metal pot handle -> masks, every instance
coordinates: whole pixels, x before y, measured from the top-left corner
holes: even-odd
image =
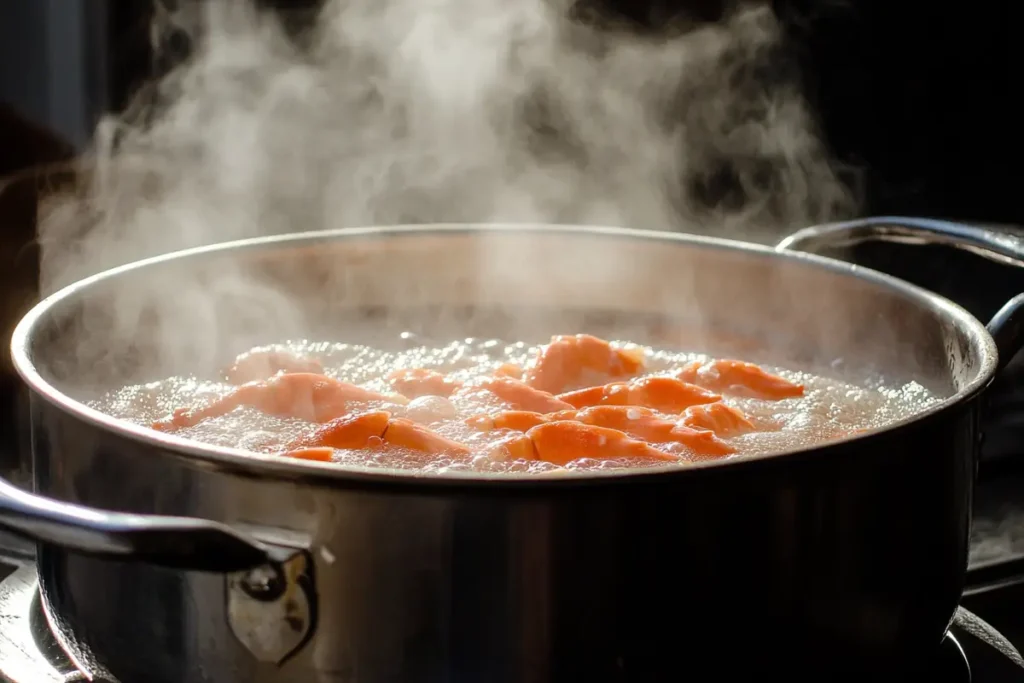
[[[206,520],[178,517],[142,515],[103,511],[54,500],[23,491],[0,478],[0,528],[34,541],[104,558],[146,563],[172,569],[213,572],[225,575],[228,625],[239,641],[259,661],[279,664],[299,650],[312,637],[316,616],[316,591],[312,574],[313,564],[308,550],[266,544],[238,533],[226,525]]]
[[[946,221],[921,218],[893,217],[871,217],[851,221],[807,228],[799,231],[782,240],[776,247],[776,251],[798,251],[812,254],[827,250],[854,246],[863,242],[880,241],[913,244],[947,246],[971,252],[993,261],[1024,268],[1024,235]],[[1024,345],[1024,292],[1009,300],[990,320],[987,327],[996,343],[999,359],[998,370],[1003,369]]]
[[[0,478],[0,527],[32,540],[93,556],[147,563],[172,569],[214,572],[225,575],[227,602],[226,608],[229,627],[244,647],[259,661],[279,664],[300,649],[312,637],[316,616],[316,591],[313,580],[311,558],[307,550],[271,545],[243,536],[224,524],[192,518],[142,515],[102,511],[62,502],[25,492]]]
[[[0,478],[0,527],[30,540],[61,547],[94,556],[143,562],[169,568],[222,573],[231,573],[268,566],[279,567],[296,558],[303,550],[266,544],[244,536],[225,525],[207,520],[176,517],[141,515],[103,511],[54,500],[24,491]]]

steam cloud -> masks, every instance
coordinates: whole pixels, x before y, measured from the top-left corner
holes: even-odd
[[[102,123],[86,187],[50,203],[40,229],[45,292],[113,265],[186,247],[247,237],[364,225],[433,222],[553,222],[616,225],[767,240],[801,225],[849,214],[853,204],[820,143],[795,78],[774,71],[783,35],[769,8],[748,5],[719,21],[667,39],[633,34],[578,20],[568,0],[328,0],[311,29],[289,36],[274,15],[243,2],[188,4],[173,17],[183,28],[198,29],[193,57],[156,85],[143,112]]]
[[[581,17],[572,0],[325,0],[312,24],[296,35],[275,14],[238,1],[185,3],[170,17],[195,38],[190,59],[143,92],[136,107],[101,124],[78,190],[54,197],[41,213],[42,288],[45,293],[107,268],[178,249],[250,237],[357,226],[439,222],[527,222],[613,225],[770,240],[797,227],[849,214],[854,204],[820,143],[795,76],[783,68],[781,27],[768,7],[743,5],[718,22],[658,38]],[[227,269],[213,280],[160,282],[120,291],[102,313],[86,312],[83,329],[73,334],[78,363],[97,370],[126,363],[112,344],[148,336],[154,366],[204,368],[241,349],[246,321],[266,320],[268,329],[308,329],[288,295]],[[480,272],[492,272],[500,265],[493,254],[481,254]],[[586,258],[588,273],[594,260],[615,260],[606,250]],[[614,278],[615,263],[594,264]],[[527,254],[515,254],[516,264],[536,262]]]

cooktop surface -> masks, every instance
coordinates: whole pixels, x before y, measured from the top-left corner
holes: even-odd
[[[89,678],[82,675],[64,653],[52,632],[39,598],[34,565],[27,563],[17,568],[5,567],[10,572],[0,585],[0,683],[68,683]],[[961,607],[948,634],[931,659],[923,662],[912,671],[893,676],[881,671],[873,680],[880,683],[924,682],[975,683],[1024,683],[1024,663],[1012,643],[984,620]],[[842,671],[849,663],[837,662],[836,680],[847,680]]]

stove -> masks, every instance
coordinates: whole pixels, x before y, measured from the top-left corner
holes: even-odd
[[[79,670],[63,650],[43,608],[38,589],[35,566],[28,560],[17,567],[3,565],[8,574],[0,584],[0,683],[67,683],[84,680],[103,681]],[[960,608],[947,634],[932,658],[907,673],[894,678],[881,673],[873,682],[902,683],[1024,683],[1024,661],[1011,641],[983,619],[964,608]],[[986,586],[965,599],[971,602],[977,595],[987,594],[989,599],[1006,587]],[[1024,575],[1018,583],[1024,587]]]

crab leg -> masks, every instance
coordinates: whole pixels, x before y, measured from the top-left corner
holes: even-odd
[[[491,458],[498,461],[521,460],[538,460],[538,456],[532,440],[524,433],[515,433],[504,438],[492,446],[489,450]]]
[[[448,439],[417,423],[401,418],[393,418],[387,411],[373,411],[356,415],[338,418],[320,427],[310,435],[298,441],[286,450],[286,455],[308,459],[322,459],[319,449],[358,449],[384,444],[430,454],[469,455],[470,451],[468,447]]]
[[[153,428],[164,431],[193,426],[206,419],[225,415],[240,406],[250,406],[269,414],[282,417],[292,417],[318,423],[326,422],[349,413],[353,405],[377,402],[404,403],[408,401],[403,397],[385,395],[322,375],[310,373],[280,374],[269,379],[242,385],[227,395],[204,407],[175,410],[169,417],[154,423]]]
[[[429,369],[417,368],[416,369],[398,370],[388,374],[387,380],[395,391],[409,398],[417,398],[423,396],[435,396],[447,398],[455,391],[461,387],[461,383],[450,379],[441,373]]]
[[[580,334],[575,336],[561,335],[553,337],[550,343],[542,347],[537,357],[526,370],[524,377],[526,383],[535,388],[552,393],[560,392],[581,380],[585,371],[599,373],[611,378],[632,376],[644,368],[644,353],[642,348],[620,348],[612,346],[609,342],[590,335]]]
[[[394,418],[389,421],[388,426],[383,435],[384,444],[402,447],[407,449],[430,454],[445,454],[455,456],[467,456],[471,454],[471,449],[464,445],[446,438],[424,426],[403,418]]]
[[[531,387],[523,382],[507,377],[488,378],[481,382],[464,387],[461,391],[466,392],[486,391],[496,396],[515,410],[534,412],[545,414],[565,410],[571,410],[573,406],[547,392]]]
[[[723,403],[713,403],[708,405],[692,406],[686,409],[681,424],[694,429],[703,430],[709,430],[722,437],[733,436],[756,430],[755,425],[738,410]]]
[[[327,447],[304,447],[286,451],[280,455],[297,459],[324,462],[331,462],[335,449]]]
[[[685,446],[700,455],[719,456],[734,453],[736,450],[723,441],[712,431],[695,428],[663,419],[650,410],[631,406],[596,406],[579,411],[576,416],[577,420],[583,423],[617,430],[649,443],[677,443]]]
[[[638,406],[655,409],[661,412],[676,414],[693,405],[712,403],[721,399],[719,395],[672,377],[654,376],[646,376],[627,382],[619,382],[580,390],[559,395],[558,398],[577,408],[581,408],[602,405]]]
[[[504,429],[520,432],[527,432],[535,426],[560,421],[576,421],[593,426],[613,429],[649,443],[676,443],[686,446],[697,454],[713,456],[730,454],[736,451],[716,436],[711,430],[693,428],[661,418],[653,410],[632,406],[596,406],[577,411],[563,411],[546,415],[523,411],[505,411],[490,415],[480,415],[469,418],[466,424],[481,431]]]
[[[503,429],[521,432],[525,432],[533,427],[551,421],[549,416],[536,412],[511,410],[513,411],[504,411],[491,415],[476,415],[467,419],[466,424],[479,431],[485,432]],[[568,414],[574,415],[574,411]]]
[[[735,360],[715,360],[707,363],[695,361],[687,365],[675,374],[679,379],[714,391],[737,394],[771,400],[779,400],[803,396],[804,390],[803,385],[792,382],[780,376],[769,373],[756,364]]]
[[[309,435],[300,439],[291,446],[292,449],[308,447],[327,447],[333,449],[361,449],[373,444],[375,439],[379,443],[387,429],[392,415],[386,411],[372,411],[337,418],[320,426]]]
[[[224,374],[230,383],[237,385],[268,379],[276,375],[286,373],[304,373],[323,374],[323,367],[318,360],[303,357],[284,349],[270,348],[263,348],[248,351],[237,356],[233,364]]]
[[[514,379],[522,380],[524,372],[522,368],[515,364],[506,362],[501,365],[494,371],[493,375],[496,377],[506,377]]]
[[[583,458],[603,459],[636,458],[666,461],[679,461],[678,457],[656,449],[642,441],[636,440],[617,430],[585,424],[574,421],[554,421],[531,428],[526,435],[533,445],[537,459],[561,465]]]

